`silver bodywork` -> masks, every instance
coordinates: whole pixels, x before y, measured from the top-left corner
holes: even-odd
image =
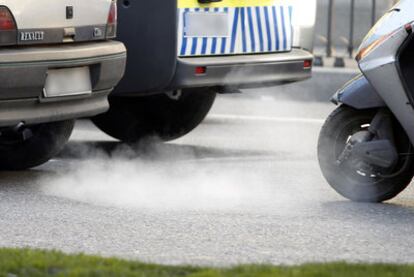
[[[409,103],[405,88],[403,85],[397,65],[397,53],[409,35],[405,28],[405,24],[410,24],[414,19],[414,15],[412,12],[414,8],[414,2],[411,0],[404,0],[398,4],[384,16],[384,17],[367,37],[361,47],[362,48],[372,41],[384,36],[389,36],[387,39],[363,59],[359,63],[361,70],[384,101],[400,122],[410,138],[411,142],[414,142],[414,112],[413,108]]]
[[[29,124],[34,124],[93,116],[106,111],[108,106],[107,96],[123,76],[126,62],[126,50],[123,43],[109,40],[107,35],[108,23],[112,0],[35,0],[0,0],[0,6],[7,7],[15,20],[16,30],[12,30],[17,36],[15,43],[0,48],[0,127],[13,126],[22,122]],[[75,74],[83,73],[80,79],[78,74],[71,78],[78,84],[82,79],[87,86],[86,90],[72,92],[72,86],[70,82],[65,86],[54,77],[55,71],[64,69]],[[53,83],[54,92],[59,92],[52,96],[46,92],[49,82]]]
[[[6,6],[10,9],[14,16],[19,29],[34,29],[38,28],[45,29],[64,27],[75,27],[93,25],[106,24],[108,16],[111,0],[26,0],[1,0],[0,5]],[[66,6],[71,6],[74,10],[73,17],[70,21],[66,19]]]
[[[414,19],[414,1],[410,0],[403,0],[393,7],[377,24],[366,37],[360,48],[360,55],[363,54],[359,62],[360,69],[376,92],[397,118],[407,133],[412,143],[414,143],[414,110],[407,95],[409,93],[402,83],[404,83],[400,74],[398,57],[399,51],[410,35],[410,31],[408,26],[412,26]],[[365,93],[361,89],[360,93]]]

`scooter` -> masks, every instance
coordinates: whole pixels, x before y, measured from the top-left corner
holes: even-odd
[[[362,74],[350,81],[332,97],[332,101],[339,106],[328,118],[321,131],[318,144],[318,158],[323,175],[330,185],[341,195],[351,200],[361,202],[381,202],[394,198],[409,185],[414,175],[414,32],[414,0],[403,0],[398,3],[382,17],[365,38],[359,50],[357,60]]]

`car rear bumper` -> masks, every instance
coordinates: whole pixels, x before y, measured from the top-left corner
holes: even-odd
[[[262,54],[231,56],[179,58],[175,75],[170,89],[179,88],[210,87],[221,87],[244,88],[261,87],[303,80],[311,77],[311,67],[304,68],[304,62],[313,59],[313,55],[309,52],[301,49],[294,49],[290,52],[282,53]],[[205,68],[205,74],[196,74],[196,70],[199,66]]]
[[[13,126],[23,122],[26,124],[34,124],[72,119],[86,117],[90,117],[107,111],[109,104],[107,98],[111,90],[106,90],[94,93],[93,97],[88,97],[72,99],[66,99],[65,101],[47,102],[39,102],[38,99],[30,99],[6,100],[0,101],[0,127]]]
[[[6,48],[0,50],[0,126],[8,126],[19,122],[36,123],[61,120],[95,115],[108,109],[107,96],[121,79],[124,73],[126,62],[126,49],[122,43],[113,41],[100,42],[47,46]],[[65,68],[80,67],[89,66],[92,85],[92,93],[87,95],[45,98],[43,92],[48,70]]]

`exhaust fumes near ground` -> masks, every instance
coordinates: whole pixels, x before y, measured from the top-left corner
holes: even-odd
[[[289,194],[294,193],[292,186],[280,190],[280,185],[285,180],[272,180],[275,171],[284,171],[277,165],[280,163],[298,160],[298,156],[291,155],[272,149],[275,145],[280,149],[279,145],[284,145],[287,152],[292,146],[299,150],[299,156],[309,156],[313,152],[314,138],[306,140],[310,133],[303,125],[310,125],[314,130],[322,123],[317,120],[303,118],[303,122],[299,122],[292,116],[273,117],[265,114],[250,114],[239,119],[237,115],[223,115],[218,104],[216,111],[197,132],[205,133],[204,138],[215,142],[211,134],[229,135],[227,144],[217,146],[210,143],[203,146],[193,146],[186,142],[193,142],[190,137],[178,143],[164,144],[155,140],[136,146],[128,146],[109,141],[100,143],[72,142],[63,155],[76,158],[60,175],[46,178],[42,183],[42,191],[47,194],[93,204],[142,209],[163,210],[235,210],[250,206],[264,207],[264,203],[272,203],[271,206],[291,203]],[[286,128],[277,130],[272,129],[272,125],[281,122],[286,124]],[[287,102],[285,106],[280,106],[279,113],[292,112]],[[233,130],[220,129],[230,121],[234,123]],[[257,150],[244,150],[252,143],[257,144]],[[277,186],[272,182],[278,182],[279,189],[277,199],[273,190]],[[301,174],[299,182],[306,182],[306,177]],[[258,162],[264,166],[260,168],[254,165]],[[293,135],[295,131],[299,131],[300,136]],[[298,113],[304,113],[303,108]],[[306,148],[311,149],[304,152]]]
[[[157,160],[147,159],[126,159],[127,153],[121,151],[111,157],[101,153],[84,161],[73,163],[64,175],[48,179],[42,189],[45,193],[89,203],[130,208],[171,210],[180,209],[226,209],[239,206],[247,199],[252,197],[252,190],[248,187],[254,183],[250,174],[244,174],[238,171],[222,169],[220,165],[202,164],[192,160],[196,157],[179,157],[182,161],[174,161],[170,159],[164,159],[159,156]]]
[[[413,188],[407,190],[396,199],[383,205],[356,203],[347,201],[330,188],[322,176],[316,157],[316,143],[322,123],[335,106],[325,103],[294,102],[274,100],[269,93],[266,97],[252,94],[220,96],[210,115],[200,127],[184,138],[170,143],[153,142],[132,147],[126,146],[106,136],[87,121],[78,121],[73,137],[62,154],[53,161],[33,170],[23,172],[3,172],[0,193],[0,247],[59,249],[67,253],[83,253],[132,259],[154,263],[229,266],[237,264],[265,263],[270,264],[300,264],[310,262],[346,261],[357,262],[413,263],[414,255],[412,241],[414,211]]]
[[[201,158],[190,150],[180,151],[173,153],[167,146],[155,146],[159,147],[157,155],[149,157],[139,157],[131,158],[133,150],[122,147],[110,155],[99,150],[91,149],[87,151],[96,153],[85,160],[71,163],[62,174],[46,178],[40,182],[42,191],[46,194],[91,204],[144,210],[163,211],[232,211],[243,210],[249,207],[262,208],[269,202],[289,208],[292,204],[289,194],[293,193],[292,188],[287,187],[283,190],[279,189],[277,199],[274,199],[276,191],[272,187],[272,171],[280,171],[272,166],[271,155],[266,162],[260,162],[260,157],[252,156],[245,158],[233,157],[217,158],[211,157]],[[258,162],[263,164],[265,169],[257,169],[249,164]]]
[[[273,199],[274,193],[271,186],[271,171],[253,168],[249,168],[249,162],[255,161],[253,157],[244,161],[234,158],[227,158],[222,161],[212,158],[197,160],[196,156],[187,155],[183,156],[175,155],[178,160],[174,160],[169,157],[164,158],[160,156],[149,159],[141,158],[127,159],[128,153],[120,151],[115,155],[110,156],[100,153],[83,161],[76,162],[70,165],[63,174],[42,180],[42,191],[46,194],[92,204],[114,206],[124,208],[131,208],[167,211],[180,210],[208,210],[212,211],[229,210],[240,210],[247,206],[259,206],[272,200],[280,204],[285,201],[291,191],[287,188],[279,190],[277,199]],[[234,162],[241,164],[234,166]],[[267,167],[271,164],[270,160]]]

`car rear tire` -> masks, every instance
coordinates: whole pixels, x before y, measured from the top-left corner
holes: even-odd
[[[119,97],[115,96],[110,98],[110,109],[107,113],[94,117],[92,120],[96,126],[108,135],[127,143],[136,143],[148,137],[157,137],[164,141],[170,141],[181,137],[187,134],[197,127],[204,119],[213,105],[216,97],[216,93],[206,89],[192,89],[190,90],[183,90],[181,97],[176,100],[164,94],[142,97]]]
[[[396,144],[400,157],[398,164],[391,173],[385,173],[389,176],[384,177],[375,173],[357,169],[353,166],[351,155],[345,163],[337,164],[338,158],[344,150],[349,138],[354,134],[361,131],[366,130],[376,114],[377,110],[358,110],[345,106],[340,106],[328,118],[321,131],[318,144],[318,156],[321,169],[324,176],[331,187],[344,197],[357,202],[382,202],[393,198],[405,189],[411,182],[414,172],[414,160],[411,143],[399,123],[395,119],[393,125]]]
[[[3,135],[0,138],[0,170],[22,170],[38,166],[45,163],[60,152],[69,139],[74,127],[74,120],[69,120],[65,121],[40,124],[23,127],[27,138],[24,138],[22,130],[16,131],[10,131],[11,128],[3,128],[2,131]],[[11,132],[13,136],[9,136]]]

